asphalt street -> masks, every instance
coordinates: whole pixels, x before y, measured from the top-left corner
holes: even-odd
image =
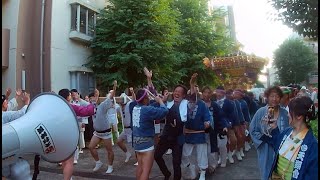
[[[93,158],[92,158],[88,149],[84,149],[84,153],[80,155],[78,162],[74,167],[73,180],[90,180],[104,179],[117,180],[130,180],[135,179],[135,172],[136,166],[133,165],[136,161],[135,157],[131,158],[128,163],[124,163],[125,155],[118,146],[115,145],[114,148],[115,157],[113,166],[114,172],[110,175],[104,174],[107,168],[106,163],[98,172],[91,172],[95,164]],[[207,174],[206,179],[209,180],[229,180],[236,179],[240,180],[251,179],[259,179],[259,171],[257,163],[257,156],[256,151],[253,146],[249,152],[246,152],[243,161],[237,161],[234,156],[235,162],[234,164],[227,164],[227,168],[217,168],[214,174]],[[40,164],[40,173],[38,176],[38,180],[63,180],[62,170],[61,166],[57,164],[47,162],[41,159]],[[158,165],[154,162],[150,175],[150,179],[163,179],[164,177],[160,171]],[[101,146],[98,151],[101,160],[104,164],[106,161],[106,150]],[[172,155],[164,155],[165,160],[170,171],[172,169]],[[24,157],[29,161],[31,166],[31,170],[33,173],[33,156],[28,155]],[[133,153],[133,149],[128,146],[131,153]]]

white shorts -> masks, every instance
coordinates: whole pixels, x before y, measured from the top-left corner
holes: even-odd
[[[154,150],[154,146],[152,146],[146,149],[140,150],[134,150],[137,152],[145,152]]]
[[[111,139],[112,138],[112,134],[110,130],[110,132],[101,133],[97,133],[99,132],[94,131],[93,135],[101,139]]]
[[[121,133],[118,138],[122,140],[126,140],[128,143],[132,142],[132,132],[131,128],[124,128],[124,129]]]

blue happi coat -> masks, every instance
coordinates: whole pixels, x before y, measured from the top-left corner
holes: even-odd
[[[262,132],[260,123],[263,118],[266,114],[267,112],[268,106],[264,106],[259,109],[255,114],[252,120],[251,121],[249,128],[250,135],[256,149],[257,149],[258,161],[260,171],[260,175],[262,180],[268,180],[270,169],[271,171],[272,165],[272,164],[275,154],[273,147],[269,144],[261,139],[264,135]],[[279,112],[280,110],[277,122],[280,132],[281,132],[289,126],[288,112],[285,109],[280,107]]]
[[[196,105],[195,109],[191,111],[188,108],[188,117],[186,122],[185,123],[185,128],[192,130],[196,130],[197,131],[201,130],[205,130],[204,123],[204,122],[208,121],[207,122],[211,123],[211,118],[208,107],[206,105],[203,100],[198,100],[196,104]],[[201,144],[206,143],[205,133],[204,132],[202,133],[194,133],[186,134],[185,137],[185,143],[194,144]]]
[[[132,133],[133,137],[149,137],[153,139],[154,135],[155,135],[154,120],[156,119],[160,119],[164,118],[167,114],[168,112],[168,108],[164,105],[160,105],[152,104],[147,106],[140,104],[136,104],[138,105],[135,105],[132,111],[132,121],[133,131]],[[141,145],[142,146],[136,147],[135,146],[135,150],[140,150],[146,148]],[[154,144],[145,144],[149,146]],[[149,143],[153,143],[153,140],[152,142]]]
[[[292,173],[292,177],[291,179],[293,180],[297,179],[298,180],[314,180],[318,179],[318,142],[314,136],[311,129],[309,129],[302,143],[296,159],[294,162],[294,168]],[[289,127],[280,134],[280,132],[278,128],[274,129],[272,132],[272,138],[265,136],[262,139],[273,147],[276,153],[276,155],[273,160],[272,167],[269,173],[269,177],[271,177],[272,173],[275,169],[277,164],[278,158],[278,153],[282,144],[283,144],[287,137],[288,136],[289,136],[293,129]]]

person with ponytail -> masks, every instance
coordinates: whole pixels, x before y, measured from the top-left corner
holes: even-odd
[[[300,180],[309,179],[318,179],[318,142],[316,138],[315,138],[309,125],[309,121],[316,119],[315,107],[310,97],[305,96],[301,96],[293,99],[289,102],[289,122],[291,127],[288,128],[281,133],[278,128],[276,123],[271,124],[273,129],[271,133],[272,137],[264,136],[262,139],[268,143],[273,146],[276,153],[273,163],[272,168],[268,176],[274,179],[296,179]]]

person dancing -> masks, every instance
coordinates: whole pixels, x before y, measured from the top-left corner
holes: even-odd
[[[104,164],[100,161],[96,147],[98,143],[102,140],[103,140],[106,148],[108,160],[108,168],[105,174],[109,174],[113,172],[113,167],[114,153],[112,147],[112,139],[111,126],[108,118],[106,118],[106,113],[108,109],[112,108],[113,103],[112,103],[114,95],[117,86],[117,82],[116,79],[113,83],[113,90],[111,94],[97,107],[97,111],[95,116],[93,118],[93,126],[95,131],[94,132],[89,145],[89,149],[91,154],[95,161],[95,166],[93,170],[95,172],[99,170],[102,166]],[[99,94],[98,90],[96,94]]]
[[[168,113],[168,109],[165,105],[160,97],[156,95],[155,99],[157,103],[149,105],[150,100],[146,89],[138,89],[136,96],[137,100],[136,101],[138,104],[133,107],[132,114],[133,136],[133,146],[137,156],[138,162],[136,173],[136,178],[139,180],[145,180],[149,179],[149,175],[153,164],[154,158],[154,134],[155,136],[154,121],[156,119],[161,119],[165,117]],[[155,106],[158,104],[158,107]]]

